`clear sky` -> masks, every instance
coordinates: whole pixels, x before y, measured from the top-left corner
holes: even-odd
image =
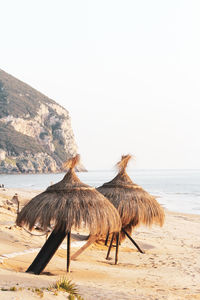
[[[132,153],[136,160],[130,165],[134,168],[200,168],[200,4],[200,0],[100,0],[74,0],[6,0],[0,2],[0,68],[27,83],[56,101],[69,111],[76,140],[84,165],[89,169],[111,169],[123,154]]]

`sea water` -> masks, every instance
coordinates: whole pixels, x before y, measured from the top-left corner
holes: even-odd
[[[138,184],[151,194],[157,197],[157,201],[167,209],[173,211],[200,215],[200,170],[127,170],[128,174],[134,182]],[[36,190],[45,190],[50,185],[59,181],[64,177],[64,172],[59,174],[40,174],[28,175],[30,174],[22,175],[0,175],[0,184],[4,184],[5,187],[10,188],[22,188]],[[77,174],[81,181],[92,186],[97,187],[110,180],[116,175],[116,171],[104,171],[92,170],[94,171],[82,172],[78,172]]]

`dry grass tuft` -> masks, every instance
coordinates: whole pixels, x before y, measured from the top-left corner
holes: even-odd
[[[117,166],[119,170],[119,172],[124,172],[130,159],[132,158],[132,156],[128,154],[129,155],[122,155],[122,156],[121,160],[117,163]]]
[[[72,158],[65,162],[64,163],[62,167],[64,170],[67,169],[71,169],[75,168],[75,167],[80,161],[80,156],[78,153],[76,156]]]
[[[68,299],[72,300],[75,299],[79,300],[83,300],[83,298],[79,295],[78,290],[75,284],[65,276],[63,276],[57,281],[56,282],[50,289],[55,291],[63,291],[69,293]]]

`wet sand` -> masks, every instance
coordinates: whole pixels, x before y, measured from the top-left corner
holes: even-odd
[[[150,229],[142,226],[136,229],[132,236],[146,253],[144,254],[139,253],[129,240],[125,239],[120,248],[118,265],[114,265],[114,248],[111,253],[111,260],[105,260],[107,246],[96,244],[91,246],[74,261],[71,261],[71,273],[66,275],[66,250],[60,248],[40,276],[24,273],[45,241],[45,236],[40,237],[32,236],[14,224],[16,216],[16,206],[10,204],[10,200],[17,191],[21,206],[39,192],[33,191],[6,189],[0,189],[0,288],[0,299],[40,299],[40,295],[35,292],[34,288],[43,289],[43,299],[67,299],[66,293],[62,292],[57,296],[46,289],[57,281],[61,276],[65,275],[75,283],[81,296],[86,300],[95,299],[200,299],[200,220],[200,216],[170,212],[166,211],[166,221],[162,228],[154,226]],[[11,287],[16,287],[16,291],[9,291]],[[78,248],[72,247],[72,254]],[[63,244],[66,245],[66,239]]]

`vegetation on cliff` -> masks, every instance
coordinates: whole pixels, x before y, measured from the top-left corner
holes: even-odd
[[[72,129],[68,111],[55,102],[28,85],[8,74],[0,69],[0,173],[26,173],[49,172],[58,172],[63,162],[76,154],[77,149]]]

